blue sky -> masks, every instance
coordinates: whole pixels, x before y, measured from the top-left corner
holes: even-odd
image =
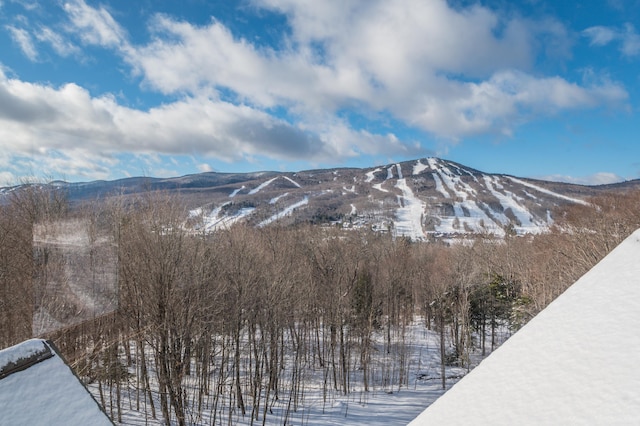
[[[387,0],[242,0],[238,1],[170,0],[0,0],[0,186],[31,177],[81,181],[139,176],[175,176],[206,171],[237,172],[264,170],[294,171],[325,167],[366,167],[429,156],[443,157],[486,172],[594,184],[640,178],[640,1],[563,2],[540,0],[503,1]]]

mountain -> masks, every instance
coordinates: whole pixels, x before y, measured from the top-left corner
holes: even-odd
[[[75,202],[99,199],[111,195],[129,196],[149,191],[167,191],[176,193],[185,200],[194,223],[199,229],[213,230],[243,221],[256,226],[297,223],[336,224],[350,228],[367,228],[419,240],[430,238],[453,238],[475,233],[491,234],[500,237],[511,231],[519,234],[544,232],[553,222],[553,212],[556,207],[574,203],[585,204],[587,198],[606,191],[623,190],[640,185],[638,181],[595,187],[520,178],[507,175],[486,173],[446,160],[435,158],[426,158],[364,169],[342,168],[291,172],[219,173],[212,172],[173,178],[131,178],[113,181],[99,181],[83,183],[56,182],[55,185],[66,190],[71,201]],[[9,190],[0,188],[0,194]]]

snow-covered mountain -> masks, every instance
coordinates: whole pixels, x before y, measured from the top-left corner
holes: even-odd
[[[511,231],[521,234],[544,232],[553,221],[554,207],[575,203],[585,204],[585,199],[611,187],[592,187],[519,178],[507,175],[486,173],[443,159],[426,158],[364,169],[347,168],[304,171],[295,173],[265,172],[238,174],[213,172],[167,179],[149,178],[135,178],[109,182],[56,183],[67,189],[72,200],[93,199],[110,194],[126,195],[151,190],[177,191],[187,202],[196,226],[211,231],[241,221],[257,226],[306,222],[317,224],[337,224],[350,228],[368,228],[420,240],[432,237],[448,238],[476,233],[491,234],[500,237]]]
[[[483,173],[452,162],[434,158],[428,158],[410,162],[396,163],[365,170],[353,169],[320,170],[294,173],[268,174],[261,178],[228,186],[227,197],[218,197],[192,211],[192,215],[202,217],[205,229],[214,229],[242,220],[261,226],[277,222],[292,222],[301,221],[341,223],[344,227],[369,227],[418,240],[433,236],[452,236],[471,233],[488,233],[503,237],[508,228],[520,233],[538,233],[547,229],[553,219],[551,211],[556,205],[570,203],[585,203],[581,189],[572,186],[530,181],[509,176]]]

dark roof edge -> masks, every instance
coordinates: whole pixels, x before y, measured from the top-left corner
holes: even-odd
[[[14,373],[22,371],[38,363],[53,357],[54,355],[48,342],[43,340],[43,348],[29,356],[24,358],[20,358],[15,361],[8,362],[5,366],[0,366],[0,381]]]

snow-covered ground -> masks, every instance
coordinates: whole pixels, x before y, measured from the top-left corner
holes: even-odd
[[[637,360],[640,349],[640,229],[624,241],[598,264],[513,336],[474,370],[412,422],[411,426],[442,425],[632,425],[640,423],[640,371]]]
[[[382,426],[405,425],[417,416],[424,408],[440,396],[468,372],[467,368],[447,366],[445,372],[447,379],[446,390],[442,389],[439,354],[439,337],[437,333],[426,329],[423,320],[419,318],[407,327],[404,346],[395,345],[388,355],[378,358],[371,368],[378,372],[379,379],[372,384],[369,391],[365,392],[360,384],[352,386],[348,396],[329,388],[326,398],[323,392],[323,370],[304,370],[305,382],[302,399],[296,411],[287,411],[289,400],[287,384],[283,384],[283,396],[274,404],[273,412],[266,417],[266,425],[282,425],[287,415],[287,424],[313,426],[344,425],[378,425]],[[148,411],[134,411],[135,403],[130,401],[136,396],[135,382],[122,390],[123,424],[138,426],[164,424],[160,418],[153,419]],[[247,415],[243,417],[239,410],[227,404],[219,407],[217,424],[252,425],[249,406]],[[212,424],[211,409],[206,409],[198,416],[193,407],[188,414],[188,424]],[[397,364],[399,356],[405,356],[408,382],[398,387],[397,380],[399,373]],[[386,375],[396,379],[395,384],[381,385]],[[94,395],[98,395],[97,385],[91,384],[90,389]],[[377,338],[382,341],[384,332],[380,331]],[[399,351],[403,346],[406,350],[404,354]],[[259,421],[252,424],[262,424],[262,415]],[[160,407],[157,399],[155,407]],[[381,346],[376,352],[383,351]]]

